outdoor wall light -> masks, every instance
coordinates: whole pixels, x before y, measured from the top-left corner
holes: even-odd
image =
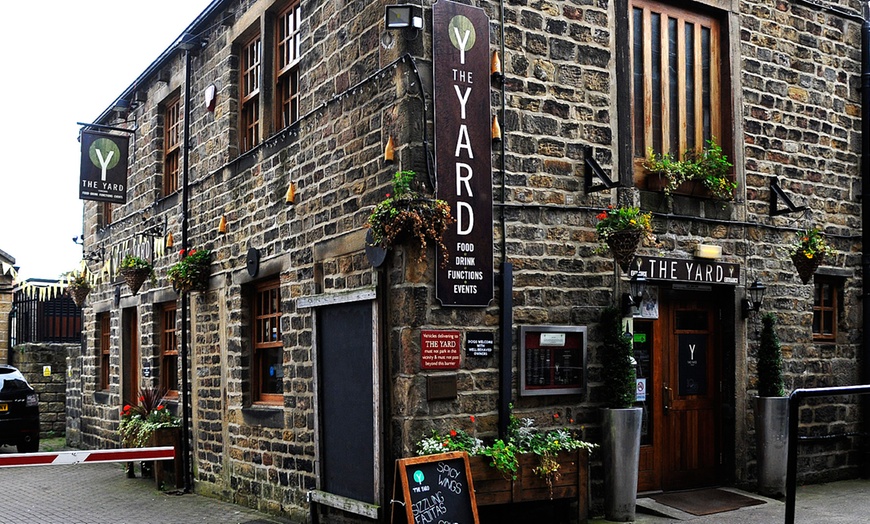
[[[638,273],[635,273],[629,281],[629,293],[624,293],[622,296],[622,306],[623,314],[627,316],[632,314],[632,308],[639,308],[643,298],[646,287],[646,278]]]
[[[749,317],[751,313],[758,312],[762,304],[763,299],[766,287],[756,278],[753,282],[747,289],[747,297],[743,299],[742,306],[743,318],[745,319]]]
[[[396,5],[389,5],[385,7],[385,25],[387,29],[405,29],[414,28],[419,30],[423,28],[422,6],[402,4]]]
[[[698,244],[695,248],[694,254],[696,258],[708,259],[715,260],[720,258],[722,254],[722,248],[721,246],[705,244]]]

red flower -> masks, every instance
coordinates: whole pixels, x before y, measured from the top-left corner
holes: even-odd
[[[165,406],[161,405],[160,405],[156,408],[159,412],[159,410],[163,410]]]
[[[559,418],[559,414],[558,413],[554,413],[553,416],[554,419],[558,419]]]
[[[196,249],[191,249],[188,254],[188,256],[191,256],[195,254],[196,253]]]
[[[179,256],[184,257],[186,252],[185,249],[181,249],[179,252]]]
[[[388,192],[386,195],[386,198],[390,198],[391,196],[390,192],[389,194]]]
[[[457,436],[457,432],[455,430],[451,429],[450,431],[450,435],[451,437],[455,437]]]
[[[607,212],[601,212],[601,213],[597,215],[597,217],[599,220],[603,220],[607,218]]]
[[[141,402],[144,402],[145,399],[144,396],[140,396],[138,400]]]
[[[470,419],[473,424],[475,421],[475,416],[471,415],[473,416],[470,416]]]

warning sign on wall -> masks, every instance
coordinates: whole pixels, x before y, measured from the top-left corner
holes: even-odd
[[[425,370],[446,370],[459,369],[461,361],[460,353],[461,335],[459,331],[451,330],[423,330],[421,333],[421,353],[422,357],[421,368]]]

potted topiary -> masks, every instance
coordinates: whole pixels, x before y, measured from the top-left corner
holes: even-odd
[[[767,313],[762,316],[762,328],[757,361],[758,387],[755,410],[755,423],[757,454],[758,486],[760,494],[770,496],[781,496],[785,494],[788,430],[788,410],[789,398],[785,395],[781,346],[775,329],[777,317],[772,313]]]
[[[67,287],[67,291],[77,307],[81,308],[84,304],[87,296],[92,289],[88,271],[86,267],[80,272],[74,271],[68,274]]]
[[[153,275],[153,265],[148,261],[140,257],[128,254],[122,260],[120,266],[120,271],[132,293],[136,295],[146,279]]]
[[[625,522],[634,521],[638,479],[642,409],[633,406],[636,398],[636,373],[631,334],[625,332],[622,325],[622,315],[617,308],[606,308],[601,317],[601,361],[605,409],[602,410],[602,453],[604,465],[605,491],[605,516],[607,520]]]
[[[431,242],[441,249],[442,258],[441,265],[447,265],[449,253],[443,242],[443,236],[449,225],[455,222],[447,201],[425,197],[410,187],[416,175],[414,171],[398,171],[393,178],[393,194],[387,194],[385,199],[377,204],[370,215],[368,223],[372,236],[372,244],[387,249],[397,244],[407,241],[417,242],[421,251],[417,262],[422,262],[425,258],[427,243]]]

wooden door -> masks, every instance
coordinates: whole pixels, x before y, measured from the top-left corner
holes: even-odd
[[[138,312],[136,307],[122,309],[122,316],[122,385],[122,403],[138,404],[140,384],[139,365],[139,343]]]
[[[717,482],[721,460],[719,351],[715,319],[718,308],[706,295],[684,295],[675,293],[661,304],[665,331],[660,338],[662,346],[661,357],[661,415],[658,428],[661,441],[661,489],[672,490],[709,486]]]

